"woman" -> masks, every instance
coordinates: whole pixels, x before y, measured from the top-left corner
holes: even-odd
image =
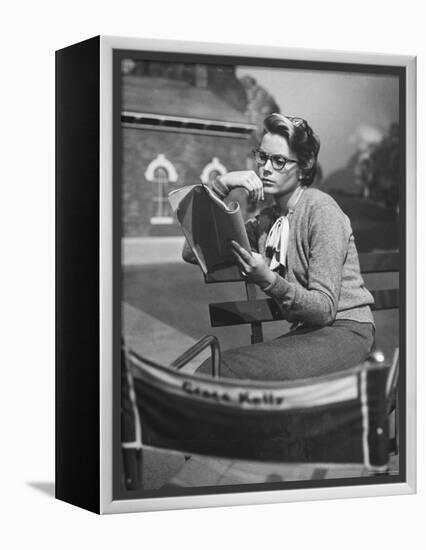
[[[222,377],[270,380],[289,380],[321,375],[352,367],[366,359],[374,344],[374,324],[370,306],[374,299],[365,287],[360,272],[359,261],[349,220],[334,200],[327,194],[310,186],[315,178],[319,141],[306,121],[300,118],[271,114],[264,121],[264,136],[254,154],[258,167],[258,175],[251,171],[230,172],[216,179],[212,189],[223,199],[233,189],[240,187],[246,189],[252,198],[259,200],[269,194],[274,200],[274,206],[263,209],[258,216],[245,223],[252,250],[250,254],[233,241],[233,252],[243,278],[257,285],[280,305],[284,318],[293,323],[290,332],[275,340],[226,351],[222,354]],[[200,366],[199,373],[210,373],[209,361]]]

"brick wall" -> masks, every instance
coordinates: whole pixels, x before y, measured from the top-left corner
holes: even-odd
[[[156,191],[155,184],[145,180],[145,172],[149,164],[160,154],[164,154],[169,161],[173,164],[178,174],[178,182],[169,184],[169,191],[187,185],[200,183],[200,176],[206,164],[210,163],[213,157],[217,157],[228,171],[245,169],[250,155],[250,145],[249,140],[232,137],[225,137],[151,130],[125,127],[122,131],[123,154],[122,175],[122,228],[123,236],[136,237],[159,235],[181,235],[180,228],[175,221],[173,225],[150,225],[150,219],[154,212],[153,198]]]

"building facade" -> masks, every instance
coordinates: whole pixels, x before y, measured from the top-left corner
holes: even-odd
[[[254,168],[251,153],[259,134],[259,121],[269,112],[278,111],[278,107],[266,91],[257,86],[253,79],[238,79],[235,75],[235,68],[230,66],[135,62],[127,59],[123,64],[121,121],[122,129],[122,236],[128,237],[181,236],[181,231],[170,209],[167,197],[169,192],[183,186],[209,182],[218,175],[229,171]]]

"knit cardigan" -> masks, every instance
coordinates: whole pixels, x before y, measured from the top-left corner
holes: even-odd
[[[366,288],[361,274],[358,255],[351,226],[349,219],[330,195],[314,188],[306,188],[302,194],[293,213],[289,219],[290,228],[287,252],[287,270],[284,277],[276,273],[274,282],[262,290],[279,304],[284,318],[293,323],[301,323],[307,326],[323,326],[331,324],[335,319],[345,319],[375,324],[370,307],[374,302],[372,295]],[[266,207],[260,214],[246,222],[246,228],[252,250],[259,252],[266,258],[265,242],[270,229],[279,216],[274,207]],[[228,191],[222,183],[213,183],[213,190],[223,198]]]

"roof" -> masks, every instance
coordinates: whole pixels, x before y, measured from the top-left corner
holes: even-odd
[[[242,112],[238,111],[207,88],[196,87],[181,81],[157,77],[146,77],[131,75],[122,75],[122,110],[154,114],[171,115],[169,116],[196,118],[247,124],[249,120]]]

